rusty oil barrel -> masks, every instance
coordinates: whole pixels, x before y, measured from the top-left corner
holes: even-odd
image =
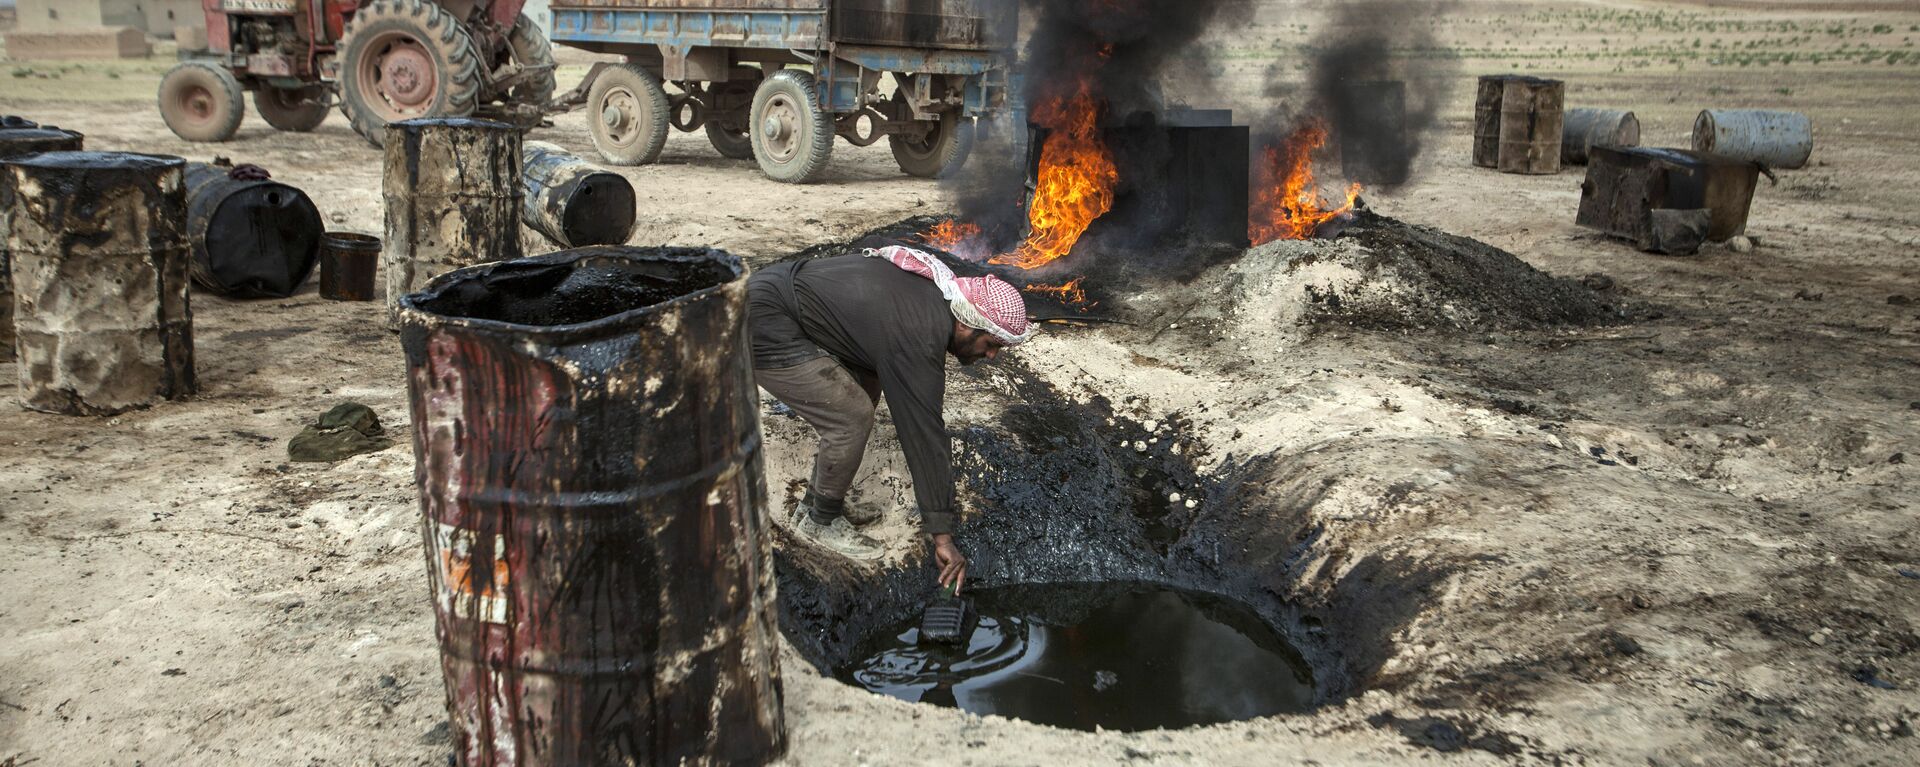
[[[52,151],[80,151],[83,147],[83,134],[50,126],[41,126],[31,121],[15,116],[0,116],[0,159]],[[0,363],[14,359],[13,291],[9,274],[11,260],[6,248],[5,217],[0,215]]]
[[[1704,110],[1697,116],[1692,135],[1692,149],[1738,160],[1755,161],[1780,170],[1804,168],[1810,157],[1813,142],[1811,119],[1800,112],[1760,110],[1710,110]]]
[[[1524,174],[1555,174],[1561,169],[1561,142],[1564,124],[1564,85],[1563,81],[1532,77],[1509,77],[1504,82],[1500,102],[1499,153],[1496,168],[1502,172]]]
[[[604,244],[624,244],[631,236],[637,220],[637,198],[631,183],[621,175],[598,168],[552,143],[530,141],[522,144],[523,180],[523,222],[558,246],[565,248]]]
[[[384,143],[385,250],[383,256],[388,310],[394,313],[399,299],[423,287],[436,276],[461,267],[519,257],[522,189],[520,132],[506,123],[466,118],[434,118],[388,123]]]
[[[327,232],[322,239],[320,258],[320,296],[330,300],[369,301],[375,298],[376,275],[381,249],[381,239],[370,235],[342,232]]]
[[[254,173],[250,166],[233,167],[190,162],[186,170],[188,205],[188,234],[193,256],[192,275],[195,285],[213,294],[235,298],[282,298],[292,295],[310,276],[318,260],[324,224],[319,211],[304,192],[286,184],[264,179],[264,172]]]
[[[1500,146],[1500,106],[1507,75],[1483,75],[1478,78],[1477,85],[1472,161],[1475,166],[1493,168],[1497,166]]]
[[[784,750],[774,586],[756,392],[750,368],[743,265],[731,255],[704,249],[592,247],[460,269],[399,300],[400,334],[407,359],[422,525],[455,752],[462,765],[765,765]]]
[[[100,152],[50,152],[0,161],[0,216],[4,216],[13,263],[21,402],[29,409],[65,414],[109,415],[195,392],[189,287],[189,247],[185,231],[184,161],[176,157]]]
[[[1640,144],[1640,124],[1632,111],[1589,108],[1577,108],[1564,111],[1561,155],[1563,164],[1586,164],[1592,147],[1634,147]]]

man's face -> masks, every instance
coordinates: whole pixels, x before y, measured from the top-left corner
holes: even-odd
[[[1008,345],[988,332],[969,327],[956,322],[956,328],[949,345],[948,351],[963,365],[970,365],[983,359],[994,359]]]

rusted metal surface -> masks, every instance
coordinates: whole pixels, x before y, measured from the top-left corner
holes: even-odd
[[[1501,98],[1504,92],[1504,75],[1483,75],[1478,78],[1475,112],[1474,133],[1472,160],[1473,164],[1480,167],[1493,168],[1497,166],[1499,153],[1500,117]]]
[[[1562,138],[1562,160],[1564,164],[1586,164],[1592,147],[1632,147],[1640,145],[1640,124],[1632,111],[1585,108],[1577,108],[1565,111]]]
[[[371,301],[376,298],[375,280],[381,249],[381,239],[370,235],[341,232],[327,232],[322,239],[320,258],[320,296],[330,300]]]
[[[1527,174],[1556,174],[1560,168],[1563,121],[1564,85],[1561,81],[1518,75],[1490,75],[1479,78],[1475,117],[1474,162],[1478,166],[1495,168],[1503,172]]]
[[[1635,241],[1643,249],[1671,252],[1672,248],[1661,244],[1676,238],[1656,235],[1653,212],[1662,210],[1705,211],[1703,239],[1720,242],[1744,232],[1759,168],[1751,162],[1680,149],[1596,147],[1592,150],[1575,223]]]
[[[836,43],[969,50],[995,50],[1011,48],[1015,43],[1019,10],[1017,0],[833,0],[830,31]]]
[[[188,234],[193,256],[192,275],[195,285],[214,294],[236,298],[289,297],[309,278],[317,262],[325,225],[317,208],[301,190],[282,183],[260,179],[244,171],[236,179],[233,167],[190,162],[185,172],[188,200]]]
[[[193,394],[195,387],[188,281],[190,256],[185,230],[184,161],[176,157],[100,152],[50,152],[0,161],[0,208],[13,261],[21,401],[26,408],[64,414],[107,415]]]
[[[419,289],[439,275],[461,267],[519,257],[522,195],[520,133],[505,123],[465,118],[414,119],[388,124],[384,148],[385,243],[386,303],[391,316],[400,298]]]
[[[745,329],[745,269],[732,255],[700,249],[594,247],[463,269],[400,301],[401,340],[407,356],[422,523],[455,751],[463,765],[755,765],[775,760],[785,748],[773,575],[755,387]]]
[[[1564,84],[1560,81],[1528,77],[1508,79],[1504,84],[1500,105],[1500,149],[1496,168],[1502,172],[1525,174],[1553,174],[1560,170],[1563,123]]]
[[[50,126],[40,126],[29,120],[13,116],[0,117],[0,159],[49,151],[77,151],[83,149],[83,136],[76,132],[63,130]],[[10,259],[6,246],[5,216],[0,216],[0,362],[14,359],[13,294],[10,275]]]
[[[1758,161],[1774,168],[1795,169],[1804,167],[1809,160],[1812,148],[1811,119],[1799,112],[1759,110],[1703,110],[1696,119],[1692,137],[1693,147],[1696,151],[1713,153],[1740,160]]]
[[[535,141],[522,144],[523,181],[523,222],[562,248],[602,244],[623,244],[631,237],[637,218],[637,198],[630,182],[623,176],[595,167],[557,145]]]

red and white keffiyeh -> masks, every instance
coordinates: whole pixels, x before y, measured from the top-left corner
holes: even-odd
[[[978,277],[956,277],[948,266],[929,253],[900,246],[865,250],[865,256],[885,258],[898,267],[933,281],[947,300],[954,317],[963,324],[990,333],[1009,345],[1021,344],[1032,336],[1033,329],[1026,314],[1024,300],[1017,288],[993,275]]]

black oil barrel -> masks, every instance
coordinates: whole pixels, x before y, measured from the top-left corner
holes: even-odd
[[[563,248],[605,244],[625,244],[632,234],[637,221],[637,197],[631,184],[624,176],[595,167],[557,145],[535,141],[524,141],[522,145],[523,185],[523,222]]]
[[[398,320],[407,366],[424,542],[454,748],[461,765],[759,765],[778,759],[785,746],[771,549],[758,412],[746,326],[745,267],[733,256],[707,249],[591,247],[461,268],[398,300]]]
[[[325,223],[316,207],[302,190],[276,181],[234,176],[231,167],[192,162],[186,172],[189,214],[188,231],[192,248],[192,276],[196,285],[213,293],[234,298],[273,298],[290,296],[307,280],[317,263]]]
[[[42,153],[0,161],[0,217],[4,217],[13,263],[13,283],[19,299],[16,326],[21,405],[33,410],[74,415],[110,415],[194,394],[197,386],[194,370],[183,176],[185,162],[179,157],[83,151]]]

